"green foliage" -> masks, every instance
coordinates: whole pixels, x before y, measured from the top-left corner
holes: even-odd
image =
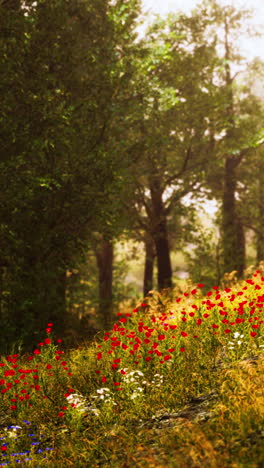
[[[5,3],[0,5],[0,15],[5,18],[5,28],[1,29],[0,45],[3,52],[1,90],[2,102],[0,116],[2,131],[2,141],[0,163],[2,201],[0,210],[1,250],[0,268],[6,296],[1,298],[2,314],[14,324],[18,334],[26,321],[29,337],[36,325],[40,325],[49,318],[60,322],[65,314],[65,270],[74,266],[84,245],[88,246],[92,231],[106,232],[116,236],[123,228],[117,195],[122,184],[121,174],[128,162],[119,151],[125,144],[119,139],[126,125],[123,112],[127,112],[127,87],[131,79],[129,59],[131,40],[126,34],[132,30],[138,10],[131,10],[131,5],[137,8],[137,2],[128,2],[125,23],[121,29],[119,21],[123,2],[112,3],[101,0],[95,4],[89,0],[59,1],[53,2],[43,0],[36,3],[28,1],[14,9],[6,8]]]
[[[195,211],[193,215],[191,226],[188,228],[183,246],[183,253],[187,263],[187,269],[191,282],[195,284],[201,282],[205,285],[206,288],[210,288],[213,286],[219,286],[224,273],[222,237],[221,234],[221,211],[219,208],[214,217],[213,225],[208,228],[204,226],[203,219],[205,212],[202,205],[202,198],[198,201],[200,204],[200,210],[201,219]]]
[[[128,284],[126,281],[126,277],[129,271],[127,263],[125,258],[123,258],[118,261],[116,261],[114,265],[113,276],[113,298],[114,306],[117,307],[122,304],[125,300],[129,299],[138,298],[138,292],[134,284],[130,282]]]
[[[169,295],[156,292],[147,303],[142,303],[128,314],[119,314],[114,328],[85,346],[67,350],[60,344],[56,344],[51,323],[47,329],[47,335],[30,355],[1,356],[0,379],[2,388],[0,433],[1,439],[0,461],[14,466],[20,461],[30,467],[45,461],[60,468],[72,462],[78,466],[106,465],[115,468],[137,465],[158,467],[192,465],[203,467],[205,459],[208,466],[229,466],[234,464],[262,466],[263,457],[263,326],[258,305],[263,289],[263,265],[252,278],[227,290],[214,289],[207,292],[206,304],[201,295],[202,285],[189,284],[188,292],[180,295],[174,290]],[[25,384],[22,393],[17,394],[17,379]]]
[[[195,240],[195,244],[192,244],[192,251],[185,249],[184,254],[187,261],[187,265],[190,278],[193,283],[197,283],[200,281],[205,284],[205,288],[210,288],[213,286],[220,286],[220,281],[224,273],[223,268],[222,253],[219,240],[216,239],[214,230],[203,229],[201,225],[198,231],[198,235]]]

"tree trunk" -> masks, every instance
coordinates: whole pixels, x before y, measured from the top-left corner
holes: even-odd
[[[223,245],[224,267],[224,272],[229,273],[236,270],[239,277],[243,268],[244,258],[244,238],[243,227],[238,221],[235,196],[236,186],[236,168],[241,160],[241,155],[237,156],[231,154],[225,156],[224,183],[223,204],[222,208],[223,212]],[[226,116],[228,125],[226,137],[232,144],[234,139],[234,130],[235,126],[234,113],[233,81],[231,77],[230,62],[229,29],[227,18],[225,16],[225,70],[227,106]]]
[[[170,252],[168,239],[167,226],[166,219],[162,219],[158,225],[157,230],[155,236],[155,241],[157,256],[158,278],[158,289],[160,290],[166,288],[172,288],[172,271],[170,257]]]
[[[222,278],[221,269],[221,264],[220,247],[220,242],[217,242],[216,247],[216,254],[215,258],[216,262],[216,286],[220,286],[221,282],[221,276]]]
[[[264,261],[264,237],[259,235],[257,235],[257,243],[256,248],[257,246],[256,259],[257,264],[258,266],[261,261]]]
[[[148,292],[153,289],[153,278],[154,262],[156,254],[155,250],[155,246],[152,239],[148,236],[147,236],[145,240],[145,255],[144,276],[144,297],[147,296]]]
[[[153,180],[150,186],[151,198],[153,210],[154,218],[154,225],[153,238],[155,245],[157,258],[158,278],[158,289],[161,290],[165,288],[172,288],[172,272],[170,256],[170,251],[168,237],[167,225],[167,221],[162,198],[162,189],[161,191],[159,180],[153,178]]]
[[[95,250],[98,269],[99,287],[99,306],[98,310],[101,321],[103,328],[108,328],[111,326],[113,319],[113,293],[112,289],[113,277],[113,246],[112,242],[106,239],[102,239],[99,246]]]
[[[237,261],[236,269],[237,271],[237,278],[242,279],[244,275],[244,271],[246,266],[246,255],[245,240],[245,236],[243,224],[239,218],[237,218],[236,226],[237,234],[237,257],[236,255]]]
[[[224,186],[223,201],[223,245],[224,267],[224,272],[229,273],[237,269],[238,265],[237,259],[238,253],[238,231],[235,199],[236,179],[235,169],[236,165],[235,159],[231,156],[227,156],[225,162]]]

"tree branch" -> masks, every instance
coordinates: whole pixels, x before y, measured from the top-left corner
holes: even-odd
[[[178,201],[186,195],[196,189],[200,190],[198,189],[203,186],[201,182],[197,187],[194,186],[198,183],[197,181],[192,184],[188,186],[189,187],[185,189],[180,192],[172,194],[170,198],[167,201],[165,207],[165,213],[167,216],[170,212],[172,208],[174,203]]]
[[[249,222],[243,222],[243,218],[242,221],[242,225],[247,228],[252,230],[261,237],[264,238],[264,234],[263,231],[262,231],[248,223]]]
[[[181,169],[178,173],[171,176],[165,181],[166,185],[170,185],[173,180],[177,179],[186,171],[188,163],[190,159],[192,154],[191,146],[191,144],[187,150],[185,158],[183,162],[182,168]]]

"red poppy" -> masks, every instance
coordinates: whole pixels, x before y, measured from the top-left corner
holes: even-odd
[[[158,340],[160,340],[160,341],[165,339],[165,335],[158,335]]]
[[[166,361],[172,358],[173,357],[169,355],[165,355],[164,358],[165,362]]]

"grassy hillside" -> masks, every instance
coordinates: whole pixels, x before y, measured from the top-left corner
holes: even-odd
[[[97,335],[93,343],[71,350],[63,349],[63,341],[54,339],[51,324],[47,325],[46,336],[31,355],[2,356],[0,365],[1,455],[0,466],[16,466],[19,462],[28,467],[133,467],[258,467],[264,466],[264,430],[263,359],[264,350],[263,327],[264,281],[263,271],[257,270],[250,279],[221,290],[215,287],[205,292],[202,284],[192,285],[180,297],[175,291],[153,292],[149,298],[134,309],[119,312],[112,330]]]

